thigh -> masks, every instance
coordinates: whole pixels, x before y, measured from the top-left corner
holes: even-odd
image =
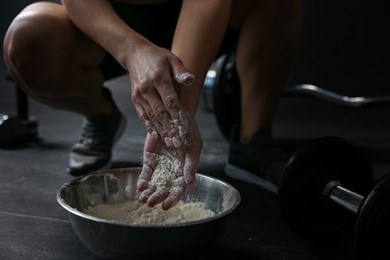
[[[96,68],[101,62],[104,56],[105,51],[97,44],[91,40],[77,29],[70,20],[61,4],[46,2],[37,2],[26,7],[12,22],[6,34],[3,47],[5,63],[7,64],[7,68],[14,79],[32,96],[48,96],[46,97],[67,95],[73,93],[64,86],[74,86],[72,91],[76,91],[77,87],[76,81],[78,76],[81,72],[80,68]],[[94,74],[92,78],[97,78]]]

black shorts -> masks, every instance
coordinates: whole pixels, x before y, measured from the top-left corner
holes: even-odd
[[[129,5],[111,1],[112,6],[119,16],[133,29],[158,46],[170,49],[181,7],[182,1],[169,1],[161,4],[145,5]],[[104,73],[105,80],[107,80],[126,74],[127,72],[108,52],[100,67]],[[226,34],[217,56],[219,56],[233,49],[236,45],[238,34],[237,30],[235,30],[229,27]]]

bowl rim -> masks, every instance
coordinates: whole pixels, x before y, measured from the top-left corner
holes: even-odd
[[[140,228],[148,227],[149,228],[174,228],[188,226],[192,226],[200,224],[214,221],[228,215],[234,211],[241,203],[241,196],[239,191],[233,186],[227,182],[215,177],[213,177],[197,172],[196,175],[207,179],[211,179],[220,183],[228,187],[232,190],[236,198],[235,202],[230,208],[223,212],[219,213],[215,213],[215,215],[211,217],[198,220],[185,222],[181,223],[163,224],[144,224],[134,223],[123,221],[111,220],[90,215],[70,206],[69,204],[65,202],[61,195],[66,189],[75,183],[94,175],[114,174],[118,172],[129,170],[141,170],[141,167],[130,167],[126,168],[120,168],[104,170],[95,171],[87,174],[76,177],[66,182],[58,189],[57,194],[57,201],[68,213],[91,221],[96,222],[107,224],[114,224],[114,225],[131,227]]]

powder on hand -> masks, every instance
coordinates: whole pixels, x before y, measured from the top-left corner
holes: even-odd
[[[169,153],[165,151],[164,150],[162,154],[155,154],[158,164],[153,173],[151,180],[151,184],[156,186],[156,188],[167,188],[171,187],[173,181],[179,177],[177,175],[180,169],[180,161],[172,155]]]

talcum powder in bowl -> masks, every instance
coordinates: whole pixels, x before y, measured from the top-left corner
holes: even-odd
[[[192,256],[202,253],[214,244],[225,224],[227,219],[240,203],[240,194],[233,186],[220,180],[198,173],[196,187],[191,188],[183,200],[176,207],[164,212],[159,204],[153,209],[137,202],[138,192],[135,187],[141,168],[122,168],[95,172],[76,178],[62,186],[57,192],[57,201],[67,211],[74,230],[82,242],[92,251],[99,256],[107,258],[123,258],[134,259],[159,257],[182,258],[190,252]]]
[[[125,201],[113,204],[105,203],[89,207],[83,212],[89,215],[105,219],[123,222],[133,224],[151,224],[160,225],[184,223],[192,221],[196,221],[212,217],[216,214],[207,208],[205,204],[201,202],[189,202],[185,203],[181,201],[174,207],[168,210],[163,210],[160,204],[152,208],[137,201]]]

